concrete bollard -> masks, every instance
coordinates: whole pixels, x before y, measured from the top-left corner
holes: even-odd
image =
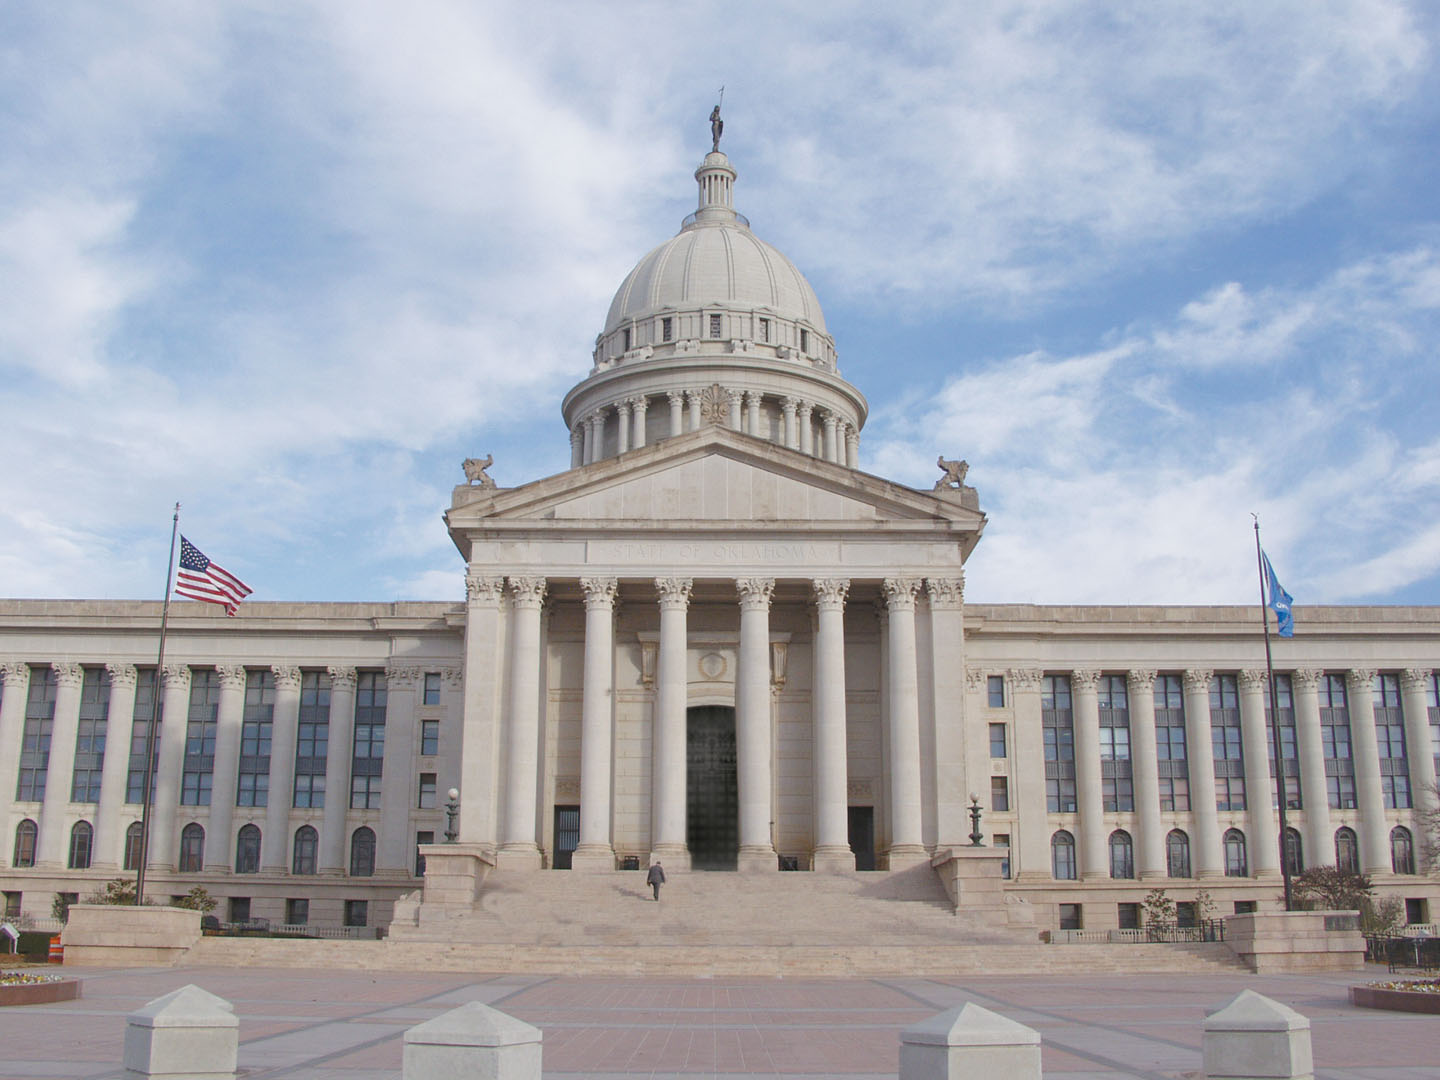
[[[403,1080],[541,1080],[542,1031],[480,1002],[471,1002],[409,1029],[404,1035]]]
[[[1041,1076],[1041,1038],[1038,1032],[972,1003],[968,1003],[902,1031],[901,1038],[899,1080],[1039,1080]]]
[[[238,1048],[238,1021],[229,1002],[194,985],[187,985],[148,1003],[128,1016],[123,1055],[125,1080],[233,1080],[237,1068]]]
[[[1282,1004],[1246,989],[1227,1004],[1208,1016],[1204,1022],[1203,1043],[1204,1076],[1209,1080],[1313,1080],[1313,1065],[1309,1019]]]

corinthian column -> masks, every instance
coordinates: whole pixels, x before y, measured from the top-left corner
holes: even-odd
[[[95,869],[112,869],[122,865],[123,841],[126,812],[124,806],[137,683],[137,669],[131,664],[113,662],[106,664],[110,685],[110,691],[99,803],[96,811],[95,832]]]
[[[216,750],[213,765],[210,823],[206,833],[205,854],[205,869],[212,872],[232,870],[233,832],[232,828],[243,717],[246,681],[246,669],[241,665],[217,665],[221,686],[221,693],[218,707]]]
[[[503,682],[500,642],[500,609],[504,591],[504,579],[473,568],[466,575],[467,607],[466,606],[463,734],[461,742],[459,839],[464,843],[492,845],[497,841],[497,764],[500,752],[500,692]]]
[[[742,426],[743,391],[736,389],[727,389],[725,392],[728,406],[727,417],[727,425],[731,430],[740,431]]]
[[[756,437],[763,437],[760,428],[760,410],[762,395],[757,391],[745,391],[745,432]]]
[[[1164,878],[1167,872],[1158,791],[1158,763],[1154,705],[1154,670],[1135,669],[1127,672],[1127,685],[1134,775],[1133,779],[1137,828],[1137,872],[1141,880]]]
[[[636,449],[643,448],[646,444],[646,419],[648,408],[648,400],[644,395],[630,399],[632,414],[633,435],[631,441],[631,448]]]
[[[738,579],[736,583],[741,608],[736,697],[737,776],[739,805],[739,870],[778,870],[778,864],[771,837],[772,806],[770,712],[769,611],[775,579]]]
[[[30,675],[28,664],[13,661],[0,664],[0,678],[3,682],[3,694],[0,698],[0,790],[8,798],[17,775],[19,755],[21,751],[25,707],[27,699]],[[9,866],[14,854],[13,837],[0,839],[0,866]]]
[[[686,827],[687,712],[687,612],[692,586],[692,579],[656,578],[660,607],[660,635],[657,663],[657,688],[653,722],[652,855],[670,861],[673,869],[687,869],[689,864]]]
[[[799,446],[797,424],[797,410],[798,402],[796,398],[787,396],[782,399],[783,431],[784,446],[792,450],[797,450]]]
[[[840,420],[834,413],[827,410],[822,414],[823,432],[823,459],[829,462],[836,463],[840,460],[837,448],[837,428]]]
[[[1318,698],[1318,685],[1323,672],[1318,669],[1294,670],[1292,677],[1297,746],[1300,761],[1301,791],[1304,819],[1304,859],[1306,867],[1335,865],[1334,843],[1330,825],[1329,808]]]
[[[1209,707],[1209,687],[1213,671],[1196,669],[1184,671],[1183,676],[1187,747],[1189,760],[1192,817],[1196,841],[1193,846],[1194,870],[1197,878],[1224,876],[1224,864],[1219,831],[1214,779],[1214,762]]]
[[[56,663],[51,665],[56,674],[56,694],[45,789],[42,805],[36,866],[40,867],[57,868],[64,866],[66,859],[66,809],[69,803],[73,776],[74,756],[84,675],[83,668],[78,663]]]
[[[290,665],[273,665],[272,670],[275,680],[275,698],[272,716],[272,737],[268,792],[260,864],[262,872],[273,873],[285,872],[289,852],[288,831],[289,814],[292,802],[301,681],[300,668]]]
[[[1274,878],[1280,876],[1280,855],[1277,819],[1270,800],[1270,774],[1268,762],[1269,741],[1265,721],[1264,696],[1267,684],[1267,672],[1263,670],[1246,670],[1239,673],[1241,719],[1249,834],[1249,857],[1255,877]]]
[[[1432,746],[1428,718],[1427,691],[1432,672],[1428,669],[1407,669],[1401,673],[1402,701],[1409,771],[1415,809],[1421,814],[1435,811],[1437,803],[1435,757],[1440,755],[1440,746]]]
[[[1012,856],[1015,868],[1014,877],[1020,881],[1051,881],[1051,870],[1042,720],[1041,695],[1043,672],[1040,668],[1011,669],[1008,673],[1014,712],[1014,758],[1017,765],[1014,771],[1016,820],[1018,839],[1012,836]]]
[[[858,429],[847,422],[844,433],[844,444],[845,448],[844,461],[849,468],[858,469],[859,465],[858,457],[859,435]]]
[[[849,845],[845,663],[844,658],[844,606],[849,584],[846,579],[815,579],[813,585],[817,614],[813,695],[815,824],[814,870],[854,871],[856,858]]]
[[[1100,673],[1096,670],[1074,670],[1071,675],[1073,710],[1077,805],[1079,821],[1079,851],[1081,876],[1086,879],[1107,879],[1109,867],[1104,829],[1097,685]]]
[[[622,454],[630,450],[631,422],[631,403],[626,400],[617,403],[616,407],[617,419],[617,453]]]
[[[809,402],[801,401],[798,407],[799,439],[799,450],[808,455],[814,456],[812,415],[814,406]]]
[[[701,390],[684,390],[688,420],[688,430],[693,431],[698,430],[702,424],[702,412],[705,393]]]
[[[1354,669],[1347,672],[1347,702],[1351,724],[1351,735],[1354,758],[1357,805],[1360,812],[1360,856],[1362,873],[1369,874],[1390,872],[1389,843],[1389,828],[1385,815],[1373,702],[1374,670]]]
[[[920,583],[919,578],[886,579],[883,583],[889,618],[887,680],[890,729],[891,813],[891,845],[888,852],[889,869],[893,871],[919,863],[928,857],[923,843],[917,651],[915,632],[915,602]]]
[[[515,577],[509,579],[512,596],[512,633],[509,683],[511,692],[508,725],[506,782],[507,786],[506,812],[502,846],[497,854],[497,866],[538,869],[541,857],[537,841],[537,800],[540,706],[539,698],[541,610],[546,590],[546,580],[541,577]]]
[[[584,441],[584,427],[583,422],[575,425],[570,434],[571,454],[571,467],[576,468],[585,464]]]
[[[319,869],[321,874],[342,876],[346,871],[346,812],[349,807],[355,707],[356,672],[353,667],[332,666],[327,669],[331,682],[326,765],[326,786],[319,851]]]
[[[155,796],[151,814],[147,864],[158,869],[175,869],[178,861],[178,849],[175,838],[185,746],[191,676],[190,667],[178,664],[167,664],[161,673],[163,688],[159,751],[155,780]]]
[[[578,845],[572,856],[572,868],[578,871],[608,871],[614,869],[614,854],[610,836],[614,689],[613,619],[617,582],[616,578],[585,578],[580,581],[585,594],[586,611],[584,651],[580,791],[580,832]]]
[[[669,433],[671,437],[679,436],[684,430],[684,394],[679,391],[669,391],[666,395],[669,411]]]

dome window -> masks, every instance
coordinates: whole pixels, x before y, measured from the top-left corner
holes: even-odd
[[[673,340],[673,319],[669,316],[661,319],[662,339],[663,342],[669,342]]]
[[[771,338],[770,333],[770,320],[762,317],[759,321],[759,338],[761,342],[766,343],[770,342]]]
[[[623,351],[628,352],[631,348],[631,329],[627,327],[623,329]]]
[[[800,350],[802,354],[809,354],[809,334],[808,329],[800,328]]]
[[[714,339],[721,338],[721,315],[712,313],[709,317],[709,336]]]

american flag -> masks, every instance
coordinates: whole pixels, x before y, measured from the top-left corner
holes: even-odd
[[[182,536],[179,569],[175,591],[177,595],[224,606],[228,615],[233,616],[237,613],[239,603],[253,591],[239,579],[210,560],[187,539]]]

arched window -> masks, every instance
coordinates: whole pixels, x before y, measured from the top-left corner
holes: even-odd
[[[1129,833],[1123,830],[1115,830],[1109,837],[1110,864],[1110,877],[1118,879],[1131,879],[1135,878],[1132,839]]]
[[[1175,828],[1167,836],[1166,844],[1167,858],[1167,875],[1172,878],[1187,878],[1191,877],[1190,848],[1187,833]]]
[[[1284,836],[1284,856],[1289,874],[1294,876],[1304,872],[1303,845],[1301,834],[1292,827],[1287,827]]]
[[[81,820],[73,826],[71,834],[68,862],[68,869],[88,869],[91,864],[93,836],[93,828],[88,822]]]
[[[261,830],[254,824],[247,824],[238,831],[236,849],[236,873],[258,873],[259,869],[261,840]]]
[[[1359,873],[1358,843],[1354,831],[1347,827],[1340,827],[1335,834],[1335,849],[1337,869],[1345,873]]]
[[[375,833],[368,827],[361,826],[352,835],[350,858],[350,876],[370,876],[374,875],[376,842]]]
[[[1226,876],[1239,877],[1248,877],[1248,861],[1244,834],[1239,829],[1228,829],[1224,835],[1225,871]]]
[[[316,873],[316,862],[318,842],[318,834],[312,826],[304,825],[296,831],[293,842],[292,873],[298,875],[311,875]]]
[[[140,864],[142,840],[142,825],[139,821],[131,823],[126,832],[123,870],[128,871],[138,870]]]
[[[1392,871],[1397,874],[1415,874],[1415,869],[1412,836],[1408,829],[1402,826],[1398,826],[1391,831],[1390,838]]]
[[[1052,837],[1052,874],[1056,880],[1075,880],[1077,876],[1074,838],[1068,831],[1059,830]]]
[[[25,819],[20,822],[16,830],[12,866],[16,868],[33,867],[35,863],[36,845],[38,829],[36,823],[30,819]]]
[[[202,869],[204,858],[205,836],[204,828],[196,823],[190,823],[182,829],[178,871],[183,872],[198,872]]]

